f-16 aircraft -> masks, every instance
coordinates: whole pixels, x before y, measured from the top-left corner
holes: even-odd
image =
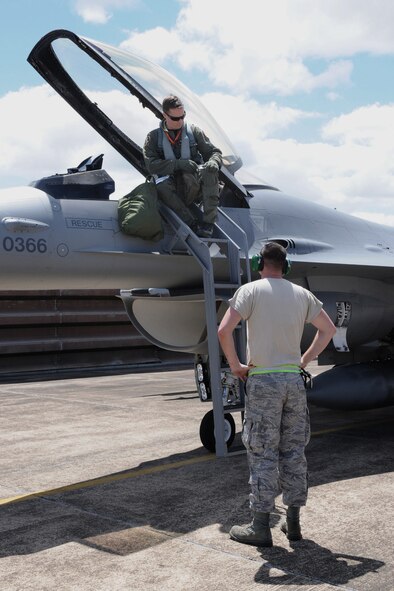
[[[56,30],[43,37],[31,51],[28,60],[46,82],[128,162],[143,176],[147,176],[141,147],[147,132],[156,127],[161,116],[161,99],[170,92],[181,96],[190,121],[201,127],[223,154],[223,166],[220,172],[220,214],[213,239],[204,243],[171,212],[163,208],[164,238],[157,243],[124,234],[118,224],[117,201],[110,198],[116,183],[102,167],[103,155],[87,159],[75,168],[34,181],[29,185],[0,191],[0,238],[3,289],[118,289],[132,321],[147,338],[165,348],[196,353],[200,396],[210,399],[206,380],[209,333],[214,334],[232,288],[259,275],[250,268],[250,259],[269,241],[276,241],[286,247],[291,266],[289,280],[310,289],[320,299],[337,328],[337,334],[318,362],[335,366],[316,378],[309,394],[309,402],[333,408],[361,409],[393,404],[394,368],[392,357],[394,334],[394,228],[369,222],[305,200],[288,195],[262,181],[247,184],[240,181],[242,162],[225,134],[195,94],[164,69],[130,52],[79,36],[67,30]],[[206,310],[208,281],[213,282],[214,327],[207,321]],[[306,328],[302,344],[304,350],[313,337],[313,330]],[[225,383],[230,398],[237,389],[231,379]],[[203,254],[208,252],[210,260],[206,263]]]

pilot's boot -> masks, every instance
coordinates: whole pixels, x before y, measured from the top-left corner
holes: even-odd
[[[250,524],[243,526],[233,526],[230,531],[229,534],[232,539],[238,542],[263,547],[272,547],[272,537],[269,525],[269,520],[270,514],[263,512],[256,512]]]
[[[287,510],[286,519],[281,525],[281,530],[286,534],[287,538],[291,541],[298,541],[302,539],[299,515],[300,515],[300,507],[290,506]]]
[[[198,224],[198,226],[196,230],[196,234],[200,237],[207,238],[211,238],[213,235],[214,229],[214,225],[212,224],[205,223],[201,224]]]

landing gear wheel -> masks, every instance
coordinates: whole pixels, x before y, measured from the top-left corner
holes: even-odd
[[[201,422],[200,429],[200,438],[203,445],[206,449],[212,452],[216,452],[216,444],[214,430],[214,419],[213,410],[206,413]],[[224,416],[224,422],[225,442],[229,448],[233,442],[236,430],[235,425],[235,421],[230,413],[226,413]]]

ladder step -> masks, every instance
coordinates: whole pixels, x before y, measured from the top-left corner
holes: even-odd
[[[228,239],[224,238],[215,238],[213,237],[209,238],[199,237],[200,241],[202,242],[209,243],[207,242],[215,243],[219,243],[226,244],[229,242]]]

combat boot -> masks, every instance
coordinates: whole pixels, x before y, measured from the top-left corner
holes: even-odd
[[[250,524],[243,526],[233,526],[230,531],[229,534],[232,539],[238,542],[263,547],[272,547],[272,537],[269,525],[269,513],[261,512],[256,512]]]
[[[202,225],[198,225],[198,226],[195,232],[199,237],[207,238],[211,238],[213,234],[214,230],[214,224],[204,223]]]
[[[286,519],[281,525],[281,530],[286,534],[287,538],[291,541],[298,541],[302,539],[299,515],[300,513],[300,507],[289,506],[287,510]]]

